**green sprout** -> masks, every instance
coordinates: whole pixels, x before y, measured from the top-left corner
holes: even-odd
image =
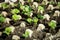
[[[9,8],[9,5],[6,3],[2,3],[1,6],[3,9]]]
[[[22,18],[21,17],[20,15],[13,14],[15,15],[12,15],[12,19],[15,21],[16,21]]]
[[[26,4],[23,10],[23,14],[28,16],[29,17],[32,11],[30,7],[27,5]]]
[[[20,9],[24,10],[25,6],[21,4],[20,5]]]
[[[33,17],[33,22],[37,24],[38,20],[38,18],[37,17]]]
[[[50,1],[49,4],[55,4],[55,2],[54,1]]]
[[[2,32],[8,35],[11,33],[11,28],[10,27],[8,27],[4,29],[6,30]]]
[[[43,16],[39,14],[36,16],[40,19],[44,19],[44,16]]]
[[[29,36],[29,32],[27,30],[24,35],[23,33],[23,37],[27,38]]]
[[[20,11],[17,9],[12,9],[11,12],[13,14],[18,14]]]
[[[40,6],[38,6],[38,13],[40,11],[44,11],[44,7]]]
[[[55,29],[56,25],[56,21],[52,20],[50,20],[52,21],[47,24],[53,29]]]
[[[1,14],[0,16],[0,23],[4,22],[5,20],[5,19]]]
[[[33,20],[30,18],[28,18],[27,21],[28,23],[32,23]]]
[[[28,0],[28,2],[32,2],[32,0]]]
[[[58,2],[58,6],[60,7],[60,2]]]

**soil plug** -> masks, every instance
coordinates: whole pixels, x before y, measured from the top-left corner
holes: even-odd
[[[26,27],[26,23],[25,22],[21,22],[20,27],[24,27],[25,28]]]
[[[9,22],[12,20],[10,18],[6,18],[5,21],[5,23],[10,24]]]
[[[37,8],[38,7],[38,3],[37,2],[33,2],[33,5]]]
[[[48,14],[44,14],[44,19],[48,20],[49,21],[50,20],[50,16]]]
[[[5,17],[9,14],[5,11],[1,11],[3,12],[1,14]]]
[[[25,34],[22,35],[26,38],[28,37],[32,37],[32,35],[33,31],[29,29],[26,29]]]
[[[60,16],[60,12],[57,10],[56,10],[53,16],[58,17]]]
[[[54,9],[53,5],[50,4],[47,9],[49,10],[53,10]]]
[[[41,31],[41,30],[45,29],[45,25],[41,24],[39,24],[37,28],[37,31]]]
[[[20,37],[17,35],[13,35],[12,38],[12,40],[20,40]]]

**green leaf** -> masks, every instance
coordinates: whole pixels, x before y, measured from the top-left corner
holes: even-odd
[[[12,9],[11,12],[13,14],[18,14],[20,11],[17,9]]]
[[[20,20],[18,19],[22,17],[19,15],[14,14],[13,16],[12,14],[12,19],[16,21],[16,20]]]
[[[60,2],[58,2],[58,6],[60,7]]]
[[[38,11],[42,11],[40,10],[44,11],[44,7],[40,6],[38,6]]]
[[[40,19],[44,19],[44,16],[43,16],[39,14],[36,16]]]
[[[22,35],[26,38],[29,36],[29,32],[27,31],[26,30],[25,34]]]
[[[33,17],[33,22],[36,23],[38,22],[38,18],[37,17]]]
[[[32,19],[30,18],[28,18],[27,21],[28,23],[32,23]]]
[[[11,33],[11,28],[10,27],[8,27],[4,29],[6,30],[2,32],[8,35]]]
[[[0,21],[1,23],[5,21],[5,19],[1,14],[0,16]]]
[[[50,21],[48,25],[53,29],[55,29],[56,25],[56,21],[55,23],[52,19],[51,23]]]
[[[3,3],[2,2],[1,7],[3,7],[3,9],[5,9],[9,7],[10,6],[6,4],[8,3]]]

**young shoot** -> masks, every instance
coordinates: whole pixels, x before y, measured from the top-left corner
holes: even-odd
[[[33,2],[35,0],[28,0],[28,2]]]
[[[26,29],[25,34],[23,34],[23,37],[28,38],[26,37],[31,37],[33,32],[33,31],[29,29]]]
[[[11,12],[13,14],[18,14],[20,11],[17,9],[12,9]]]
[[[56,21],[55,20],[52,20],[47,24],[53,29],[57,28],[56,27]]]
[[[27,21],[28,23],[32,23],[33,20],[30,18],[28,18]]]
[[[15,21],[22,19],[23,18],[19,15],[14,14],[13,16],[12,14],[12,19]]]
[[[27,5],[26,4],[23,10],[23,14],[28,16],[29,17],[32,11],[30,7]]]
[[[2,3],[1,6],[3,9],[9,8],[9,5],[6,3]]]
[[[45,17],[40,14],[39,14],[36,16],[40,19],[45,19],[43,18]]]
[[[5,19],[0,13],[0,23],[4,22],[5,20]]]
[[[4,31],[2,32],[8,35],[12,32],[14,32],[15,27],[11,26],[12,27],[6,27]]]
[[[38,12],[43,13],[44,9],[44,7],[40,6],[38,6]]]
[[[38,21],[38,18],[37,17],[33,17],[33,21],[36,25]]]
[[[59,1],[57,6],[60,7],[60,3]]]

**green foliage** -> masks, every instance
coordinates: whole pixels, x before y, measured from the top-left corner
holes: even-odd
[[[5,19],[0,13],[0,23],[4,22],[5,20]]]
[[[27,21],[28,23],[32,23],[33,20],[30,18],[28,18]]]
[[[60,7],[60,2],[58,2],[58,6]]]
[[[44,7],[40,6],[38,6],[38,11],[42,11],[40,10],[44,11]]]
[[[19,15],[14,14],[13,16],[12,14],[12,19],[15,21],[21,19],[21,16]]]
[[[55,4],[55,2],[54,1],[50,1],[49,4]]]
[[[33,22],[36,23],[38,22],[38,18],[37,17],[33,17]]]
[[[23,37],[27,38],[29,36],[29,32],[27,30],[24,35],[23,33]]]
[[[32,12],[31,8],[27,5],[26,4],[24,8],[23,6],[23,14],[29,16],[30,16],[31,12]]]
[[[2,3],[1,6],[3,9],[9,8],[9,5],[6,3]]]
[[[12,9],[11,12],[13,14],[18,14],[20,11],[17,9]]]
[[[53,29],[55,29],[56,25],[56,21],[55,23],[53,19],[52,21],[47,24]]]
[[[8,27],[4,29],[6,30],[2,32],[8,35],[11,33],[11,28],[10,27]]]
[[[40,14],[39,14],[36,16],[40,19],[45,19],[43,18],[45,17]]]

